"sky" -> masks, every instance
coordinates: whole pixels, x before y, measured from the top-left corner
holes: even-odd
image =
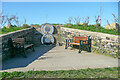
[[[102,6],[102,26],[105,26],[107,24],[107,20],[109,20],[109,23],[113,23],[114,21],[114,16],[113,18],[112,13],[118,16],[118,2],[2,2],[2,10],[4,14],[11,15],[17,15],[19,18],[20,24],[22,24],[24,23],[24,19],[26,19],[26,23],[30,25],[31,24],[44,24],[47,20],[47,23],[65,24],[65,22],[69,17],[73,17],[73,18],[78,16],[82,18],[84,17],[85,19],[88,15],[90,17],[90,21],[89,24],[95,24],[95,16],[101,15],[100,14],[100,6]],[[82,24],[82,19],[81,22]]]
[[[0,0],[3,2],[102,2],[100,1],[105,2],[116,2],[120,1],[120,0]]]

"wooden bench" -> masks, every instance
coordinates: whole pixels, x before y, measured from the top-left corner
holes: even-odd
[[[79,37],[75,37],[72,39],[66,39],[66,42],[65,49],[69,48],[67,47],[72,47],[73,49],[73,45],[79,46],[79,52],[77,53],[81,53],[82,50],[87,50],[85,51],[91,52],[91,41],[90,36],[88,37],[81,36]]]
[[[10,52],[12,52],[12,51],[16,53],[17,52],[21,53],[22,51],[24,55],[22,56],[27,57],[26,54],[26,50],[28,49],[32,49],[33,52],[34,50],[34,46],[31,41],[25,41],[25,39],[23,38],[15,38],[11,39],[13,38],[9,38],[8,43],[10,44],[8,44],[11,49]],[[13,49],[15,50],[12,50]]]

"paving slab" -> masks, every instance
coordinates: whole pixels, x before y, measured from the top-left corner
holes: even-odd
[[[0,70],[1,71],[5,71],[9,72],[16,71],[21,71],[38,70],[47,70],[45,71],[49,70],[51,71],[58,70],[71,70],[76,69],[74,70],[81,69],[92,68],[96,68],[113,67],[118,67],[118,59],[116,58],[114,58],[107,56],[104,55],[91,53],[84,51],[82,53],[78,53],[78,51],[77,49],[71,50],[71,48],[65,49],[64,50],[64,46],[41,46],[39,47],[35,47],[35,52],[33,52],[30,50],[27,51],[27,58],[23,58],[23,56],[19,55],[15,56],[14,58],[10,58],[4,61],[3,60],[2,66],[2,70]]]

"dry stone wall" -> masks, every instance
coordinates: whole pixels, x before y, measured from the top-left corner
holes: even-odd
[[[88,31],[75,29],[67,28],[57,25],[59,26],[55,26],[55,30],[54,34],[53,34],[56,40],[56,45],[58,45],[58,43],[62,43],[65,44],[65,39],[73,38],[75,36],[91,36],[92,42],[92,49],[91,47],[92,52],[97,53],[108,55],[115,57],[118,57],[119,51],[120,53],[119,49],[120,47],[119,36],[115,35],[107,34],[103,33],[95,32]],[[41,28],[29,28],[27,29],[20,30],[13,32],[11,32],[6,34],[0,35],[0,54],[1,52],[0,56],[2,56],[2,43],[7,41],[8,39],[8,38],[12,37],[13,38],[22,37],[27,39],[28,40],[33,40],[33,42],[35,46],[40,46],[41,44],[41,40],[40,42],[42,35],[40,29]]]
[[[8,39],[8,38],[12,37],[10,38],[22,38],[31,39],[29,38],[33,37],[33,32],[34,34],[33,29],[34,28],[27,28],[29,29],[24,29],[12,32],[6,34],[0,35],[0,38],[2,38],[2,42],[6,42]]]
[[[83,30],[74,29],[61,27],[63,42],[64,43],[65,43],[65,39],[74,37],[75,36],[91,36],[92,42],[92,49],[91,47],[92,52],[97,53],[108,55],[115,57],[118,57],[118,55],[120,51],[119,52],[120,45],[119,38],[118,40],[119,36],[115,35],[108,34],[96,32],[87,31]]]
[[[34,37],[34,28],[27,28],[29,29],[24,29],[12,32],[5,34],[0,35],[0,57],[1,61],[3,57],[4,60],[5,56],[6,58],[8,54],[9,56],[9,53],[7,53],[4,55],[3,56],[2,49],[2,43],[4,43],[8,41],[8,38],[11,38],[9,37],[14,38],[24,38],[28,41],[32,41]],[[33,42],[34,42],[34,41],[33,40]]]

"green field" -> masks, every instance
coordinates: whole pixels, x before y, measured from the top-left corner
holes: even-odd
[[[10,72],[12,73],[8,72],[10,73],[6,72],[2,72],[2,78],[118,78],[118,69],[120,69],[120,66],[119,68],[117,67],[113,67],[111,68],[97,68],[93,69],[89,68],[87,69],[73,70],[65,70],[51,71],[34,71],[20,72]]]
[[[18,27],[6,28],[5,27],[1,29],[0,34],[3,34],[15,31],[23,29],[27,29],[22,27]]]
[[[77,25],[79,26],[75,25],[70,26],[64,25],[64,27],[68,28],[72,28],[77,29],[90,31],[97,32],[106,33],[116,35],[118,35],[118,32],[117,32],[112,29],[106,29],[102,27],[99,28],[101,29],[97,28],[95,27],[97,26],[91,25],[85,26],[81,25]]]
[[[97,26],[91,25],[86,26],[80,25],[71,25],[73,26],[64,25],[64,27],[68,28],[72,28],[77,29],[90,31],[97,32],[106,33],[115,35],[119,35],[117,34],[120,33],[120,32],[116,32],[115,30],[111,29],[106,29],[102,27],[98,28],[95,27]],[[19,27],[5,28],[5,27],[1,29],[0,34],[3,34],[15,31],[23,29],[25,29],[25,27]],[[55,25],[55,24],[54,23],[54,25]],[[57,25],[57,24],[56,23],[56,25]]]

